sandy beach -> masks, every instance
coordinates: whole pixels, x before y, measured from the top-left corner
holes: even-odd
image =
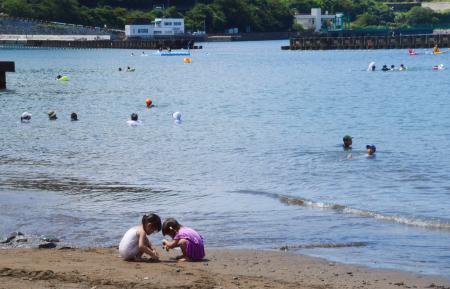
[[[320,259],[284,252],[275,252],[251,250],[233,250],[211,249],[207,250],[207,261],[193,263],[173,261],[174,254],[164,254],[160,262],[126,262],[119,259],[117,248],[94,248],[92,249],[10,249],[0,250],[0,288],[165,288],[321,288],[435,288],[446,289],[450,288],[450,281],[432,276],[420,276],[410,273],[371,269],[357,266],[339,264]]]

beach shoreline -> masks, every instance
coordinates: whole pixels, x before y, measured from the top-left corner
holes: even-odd
[[[125,262],[119,257],[117,248],[96,248],[84,249],[80,248],[58,249],[17,249],[0,249],[0,288],[172,288],[317,288],[431,288],[450,289],[450,280],[436,276],[425,276],[392,270],[374,269],[361,266],[349,265],[332,262],[323,259],[279,251],[219,249],[215,248],[207,250],[206,260],[202,262],[177,262],[173,260],[176,252],[163,253],[160,262]]]

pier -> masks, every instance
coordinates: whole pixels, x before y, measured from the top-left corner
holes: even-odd
[[[6,89],[6,72],[15,72],[15,63],[11,61],[0,61],[0,89]]]
[[[0,47],[23,48],[29,47],[32,48],[102,48],[125,49],[157,49],[161,48],[165,49],[170,47],[172,49],[191,49],[195,48],[193,38],[189,37],[185,37],[181,38],[160,38],[145,40],[73,40],[66,41],[68,40],[24,40],[4,39],[0,38]]]
[[[450,39],[450,35],[446,34],[431,34],[409,35],[400,35],[370,36],[347,36],[343,37],[335,36],[330,37],[325,35],[309,36],[298,36],[290,38],[289,46],[283,46],[282,50],[321,50],[344,49],[391,49],[414,48],[431,48],[437,45],[440,47],[449,47]]]

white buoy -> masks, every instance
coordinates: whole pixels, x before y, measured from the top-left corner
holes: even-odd
[[[173,117],[175,121],[175,123],[181,123],[181,113],[178,111],[173,113]]]

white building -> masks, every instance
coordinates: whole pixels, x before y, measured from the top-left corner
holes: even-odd
[[[132,24],[125,25],[125,33],[126,37],[139,37],[146,38],[156,36],[168,36],[180,34],[184,34],[184,18],[156,18],[154,22],[148,23],[142,23],[142,20],[140,23]]]
[[[296,22],[301,25],[304,29],[313,30],[317,32],[321,31],[322,27],[326,27],[329,30],[342,30],[344,27],[344,22],[343,18],[344,16],[341,12],[334,15],[328,15],[328,12],[324,15],[321,14],[321,8],[311,8],[311,15],[296,14],[295,17]]]

